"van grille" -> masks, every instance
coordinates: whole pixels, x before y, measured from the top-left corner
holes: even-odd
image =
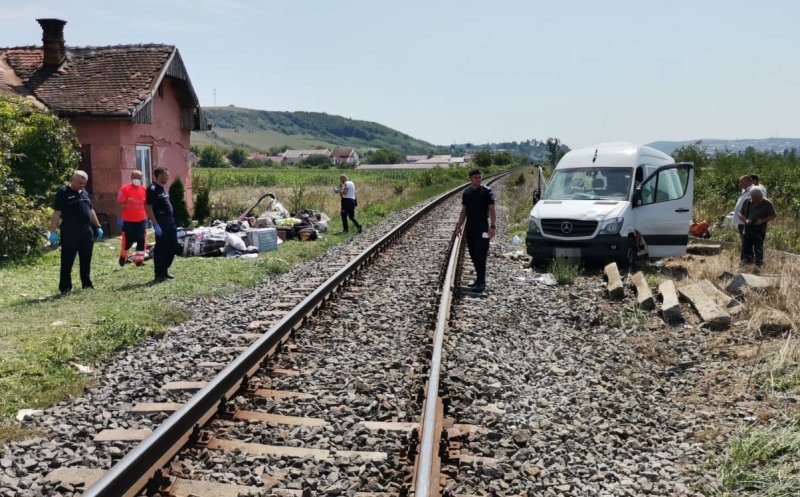
[[[545,234],[563,237],[583,237],[593,235],[597,226],[597,221],[589,221],[566,219],[541,219],[542,228]]]

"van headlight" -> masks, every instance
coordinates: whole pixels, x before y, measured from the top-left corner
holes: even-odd
[[[534,216],[530,216],[529,218],[529,222],[528,231],[531,233],[535,234],[540,232],[539,226],[538,224],[538,220],[539,219]]]
[[[598,234],[618,234],[622,227],[624,218],[613,218],[602,221],[600,230]]]

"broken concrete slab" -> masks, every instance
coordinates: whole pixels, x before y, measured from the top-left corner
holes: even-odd
[[[758,291],[765,291],[777,285],[776,282],[772,279],[753,274],[745,273],[741,273],[736,275],[735,275],[726,287],[726,291],[735,294],[742,294],[745,290]]]
[[[637,296],[637,301],[640,308],[650,310],[655,307],[655,301],[651,290],[643,273],[640,271],[633,275],[632,280],[632,285],[635,287]]]
[[[715,255],[720,254],[722,250],[722,246],[719,244],[691,244],[687,246],[687,253],[697,255]]]
[[[697,283],[704,292],[719,306],[725,309],[730,315],[736,315],[742,312],[745,308],[743,304],[734,298],[725,293],[717,287],[709,280],[705,279]]]
[[[616,263],[612,262],[604,267],[604,271],[607,281],[607,287],[609,298],[614,299],[621,299],[624,295],[624,288],[620,274]]]
[[[791,331],[793,327],[792,321],[788,314],[782,311],[772,308],[767,308],[766,311],[765,316],[759,327],[759,330],[762,335],[768,337],[780,337]]]
[[[679,288],[678,290],[681,296],[688,300],[704,322],[708,323],[709,327],[716,330],[729,328],[731,321],[731,315],[718,305],[712,298],[708,296],[700,285],[696,283]]]
[[[665,322],[670,323],[679,322],[683,320],[677,293],[673,280],[665,280],[659,284],[658,290],[662,298],[661,309],[661,315]]]

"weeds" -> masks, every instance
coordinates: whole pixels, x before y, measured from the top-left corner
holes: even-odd
[[[623,308],[621,313],[616,317],[615,323],[617,328],[635,331],[642,331],[646,329],[646,324],[648,316],[648,311],[639,308],[636,304],[632,304]]]
[[[572,262],[565,259],[560,259],[556,258],[551,263],[549,267],[549,271],[554,277],[558,285],[570,285],[574,283],[579,273],[579,267]]]
[[[757,492],[761,496],[773,497],[798,495],[800,491],[800,464],[797,459],[800,454],[800,424],[797,419],[782,427],[766,427],[752,426],[747,428],[737,437],[730,441],[728,449],[722,457],[719,471],[721,482],[720,495],[726,495],[730,492],[748,491]]]

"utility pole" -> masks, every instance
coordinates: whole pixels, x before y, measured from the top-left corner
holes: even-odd
[[[215,87],[213,90],[213,106],[217,107],[216,89]]]

